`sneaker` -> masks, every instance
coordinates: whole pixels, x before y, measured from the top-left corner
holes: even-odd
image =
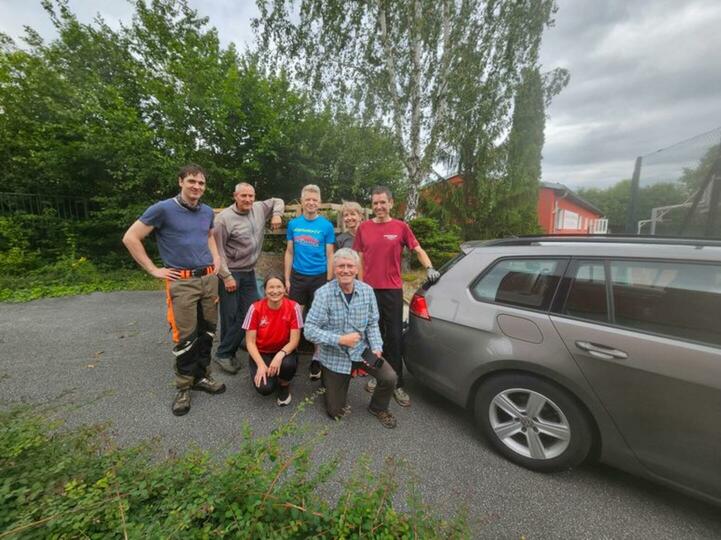
[[[310,365],[309,376],[310,380],[319,380],[321,377],[321,366],[319,360],[312,360]]]
[[[210,394],[219,394],[225,392],[226,388],[225,384],[216,381],[209,376],[206,376],[196,381],[194,385],[193,384],[193,389],[202,391],[206,392]]]
[[[223,371],[230,374],[235,374],[240,370],[240,365],[234,361],[234,357],[226,358],[222,358],[215,355],[214,361],[221,369]]]
[[[365,386],[365,390],[370,393],[374,393],[375,389],[377,385],[377,382],[375,378],[370,378],[366,384]]]
[[[290,404],[292,399],[289,389],[289,385],[287,386],[283,386],[279,385],[277,393],[277,405],[282,407]]]
[[[398,404],[403,407],[410,407],[411,403],[409,395],[405,392],[403,388],[399,387],[393,391],[393,396]]]
[[[374,411],[369,406],[368,410],[372,415],[376,416],[383,427],[390,429],[396,428],[396,420],[394,416],[388,411]]]
[[[182,416],[188,413],[190,409],[191,403],[191,392],[189,388],[185,388],[179,390],[173,402],[172,407],[172,413],[176,416]]]

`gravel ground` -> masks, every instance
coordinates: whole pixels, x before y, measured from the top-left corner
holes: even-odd
[[[385,430],[364,410],[369,398],[358,379],[351,386],[352,414],[340,424],[327,420],[318,401],[305,409],[298,418],[313,429],[331,428],[317,450],[318,460],[340,455],[344,459],[338,479],[324,489],[331,498],[359,455],[368,454],[379,464],[387,456],[403,456],[409,464],[399,480],[415,479],[424,498],[439,513],[448,517],[464,506],[471,518],[475,538],[631,538],[640,539],[721,538],[721,510],[603,465],[590,465],[568,473],[541,475],[519,468],[497,456],[476,432],[466,412],[420,386],[410,375],[406,386],[414,402],[409,410],[391,404],[398,419],[397,430]],[[283,409],[252,391],[246,366],[237,376],[218,374],[229,390],[219,397],[194,392],[191,413],[178,419],[169,412],[173,393],[172,383],[171,342],[164,323],[164,300],[161,292],[123,292],[36,301],[25,304],[0,304],[0,394],[4,406],[17,401],[40,402],[71,392],[69,399],[84,406],[69,412],[70,424],[110,421],[114,435],[123,445],[158,437],[163,448],[181,451],[194,444],[227,453],[238,445],[242,426],[246,421],[256,433],[264,433],[292,414],[296,404],[318,386],[307,379],[307,361],[304,357],[293,387],[294,405]]]

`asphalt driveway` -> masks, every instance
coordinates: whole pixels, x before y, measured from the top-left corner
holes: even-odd
[[[350,401],[354,412],[340,424],[327,420],[318,402],[300,413],[301,422],[332,429],[318,449],[319,460],[339,453],[346,458],[340,476],[346,473],[357,456],[368,453],[379,463],[388,455],[404,455],[426,501],[446,516],[466,504],[478,538],[719,538],[721,534],[721,510],[651,483],[598,464],[560,474],[542,475],[521,469],[498,457],[476,433],[471,420],[462,410],[420,386],[409,375],[407,387],[414,404],[406,410],[391,404],[398,419],[398,429],[385,430],[364,410],[369,398],[358,380],[352,384]],[[222,452],[237,446],[244,421],[257,433],[264,433],[292,413],[296,403],[318,386],[307,379],[307,361],[303,361],[293,387],[294,404],[284,410],[253,392],[246,367],[237,376],[218,375],[229,387],[220,397],[194,393],[191,413],[178,419],[169,412],[173,395],[170,338],[163,320],[164,300],[162,292],[124,292],[37,301],[25,304],[0,304],[0,395],[4,406],[14,401],[45,401],[72,390],[72,400],[87,404],[71,412],[71,423],[110,421],[116,438],[125,444],[160,436],[162,447],[181,451],[193,443]],[[331,494],[339,485],[328,485]]]

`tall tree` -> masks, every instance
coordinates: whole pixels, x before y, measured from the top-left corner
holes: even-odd
[[[541,75],[537,68],[524,69],[522,82],[515,97],[511,131],[508,142],[508,157],[505,202],[510,211],[504,215],[507,222],[506,227],[516,234],[529,234],[538,230],[537,212],[538,186],[541,176],[541,165],[545,123],[544,89]]]
[[[454,131],[467,129],[470,125],[487,133],[488,140],[493,142],[507,130],[512,97],[522,69],[535,64],[543,28],[550,24],[555,7],[554,0],[426,0],[394,1],[300,0],[296,18],[293,0],[258,1],[261,14],[255,25],[265,52],[278,62],[290,67],[291,73],[321,95],[352,106],[365,117],[390,126],[407,177],[406,219],[414,218],[418,204],[420,183],[429,176],[443,149],[453,138]],[[477,119],[472,125],[462,120],[470,113]]]

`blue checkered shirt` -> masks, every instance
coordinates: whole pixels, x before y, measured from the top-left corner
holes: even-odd
[[[304,334],[308,340],[319,345],[319,359],[322,365],[333,372],[344,374],[351,374],[352,362],[359,362],[365,349],[369,348],[373,351],[381,351],[383,344],[378,324],[379,313],[375,295],[372,288],[366,284],[356,280],[350,303],[346,298],[337,281],[333,280],[315,291],[313,302],[304,324]],[[341,335],[358,331],[363,337],[355,347],[349,348],[338,344]]]

